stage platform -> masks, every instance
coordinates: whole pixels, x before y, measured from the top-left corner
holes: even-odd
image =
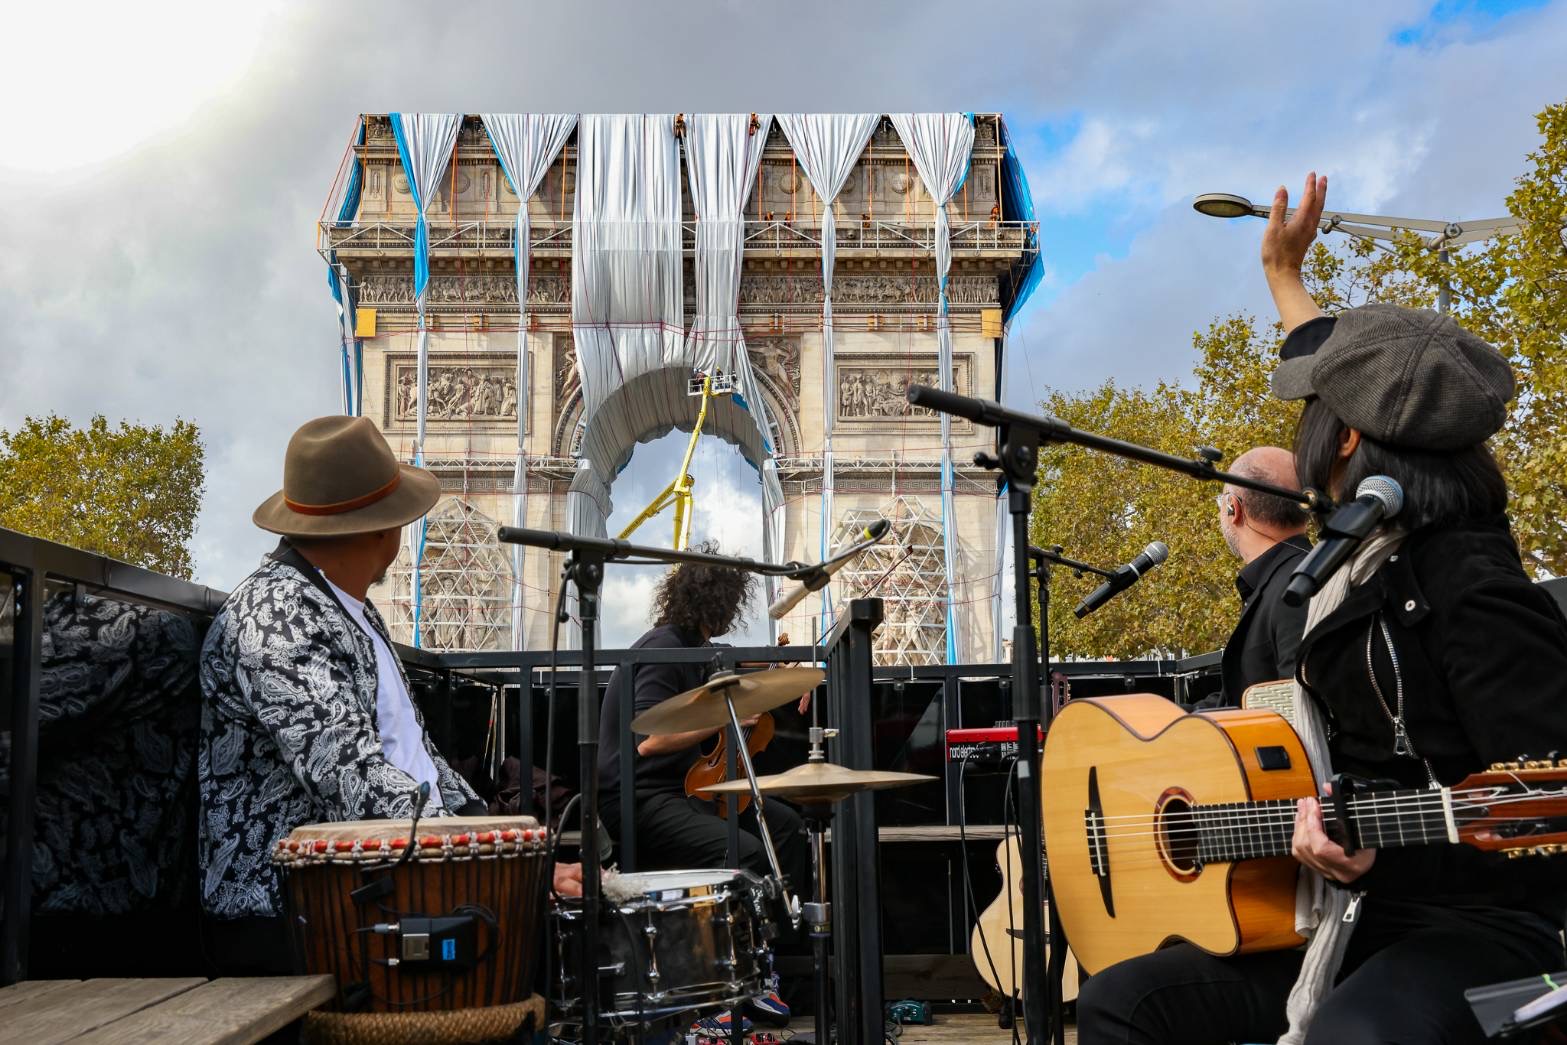
[[[937,1014],[935,1023],[928,1026],[907,1025],[898,1041],[900,1045],[944,1045],[961,1042],[976,1045],[1003,1045],[1012,1041],[1012,1031],[998,1028],[994,1016],[984,1013],[960,1013],[956,1014]],[[1064,1038],[1068,1045],[1076,1045],[1076,1029],[1069,1021]],[[1018,1034],[1021,1041],[1021,1024]]]

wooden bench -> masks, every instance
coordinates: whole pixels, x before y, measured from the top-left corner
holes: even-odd
[[[195,1045],[248,1045],[278,1031],[335,995],[335,984],[331,976],[238,977],[209,980],[195,978],[56,980],[25,981],[0,990],[0,1042],[52,1045],[56,1043],[126,1043],[178,1041]]]

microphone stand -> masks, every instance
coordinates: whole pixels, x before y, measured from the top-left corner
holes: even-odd
[[[1314,489],[1294,490],[1217,469],[1214,463],[1223,456],[1218,451],[1205,449],[1197,459],[1185,458],[1137,444],[1077,429],[1052,416],[1012,410],[994,401],[959,395],[928,386],[911,385],[905,395],[910,403],[1002,430],[1008,426],[1026,428],[1033,432],[1036,442],[1072,444],[1181,473],[1200,480],[1216,481],[1281,497],[1321,515],[1329,514],[1336,506],[1330,496]]]
[[[565,575],[577,590],[582,640],[577,719],[581,797],[581,832],[583,935],[579,968],[583,1045],[596,1045],[600,1040],[599,1014],[598,921],[602,893],[600,880],[598,798],[599,705],[594,662],[600,591],[606,562],[653,563],[696,563],[737,569],[768,576],[805,580],[826,564],[804,564],[794,561],[777,564],[704,552],[635,545],[626,541],[515,527],[499,527],[499,541],[569,553]],[[860,542],[839,555],[856,555],[877,542],[883,535]],[[737,736],[737,751],[745,748]]]
[[[1044,548],[1029,545],[1027,551],[1031,565],[1030,576],[1036,580],[1039,620],[1039,654],[1042,683],[1052,694],[1042,702],[1041,724],[1047,735],[1056,710],[1051,678],[1049,628],[1051,564],[1069,568],[1077,578],[1089,573],[1109,578],[1113,572],[1065,557],[1060,546]],[[1065,936],[1049,882],[1049,875],[1044,874],[1044,895],[1048,902],[1048,918],[1046,936],[1051,945],[1045,980],[1050,1035],[1053,1045],[1064,1045],[1063,980],[1068,949],[1065,945]]]
[[[1029,595],[1030,561],[1028,555],[1032,492],[1036,482],[1040,433],[1036,427],[1006,423],[997,426],[997,454],[975,454],[975,463],[1002,472],[1008,497],[1014,553],[1015,620],[1012,649],[1013,701],[1012,718],[1016,722],[1019,838],[1023,901],[1024,972],[1023,1011],[1028,1043],[1038,1045],[1049,1027],[1063,1035],[1059,984],[1047,977],[1044,962],[1045,943],[1042,814],[1039,785],[1041,713],[1039,669]],[[1044,991],[1030,989],[1030,985],[1044,985]],[[909,397],[912,403],[916,388],[910,388]]]

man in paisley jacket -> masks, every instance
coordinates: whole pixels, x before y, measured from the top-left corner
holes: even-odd
[[[218,966],[226,973],[289,972],[278,880],[269,858],[276,841],[304,823],[413,816],[422,785],[429,785],[422,816],[481,815],[485,807],[428,741],[385,624],[365,595],[397,555],[402,527],[427,513],[439,498],[439,481],[426,470],[400,464],[370,419],[335,416],[308,421],[291,439],[285,460],[283,488],[253,513],[256,525],[283,536],[279,546],[230,596],[213,622],[202,651],[200,679],[204,697],[197,771],[201,801],[199,843],[202,898]]]

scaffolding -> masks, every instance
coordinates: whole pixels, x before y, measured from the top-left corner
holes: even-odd
[[[900,494],[874,510],[854,509],[845,512],[833,538],[836,546],[855,542],[864,529],[883,517],[893,525],[887,537],[838,574],[840,610],[852,598],[878,597],[884,601],[883,620],[877,636],[877,664],[907,666],[938,665],[944,663],[947,643],[947,590],[943,533],[939,513],[933,513],[919,501]]]
[[[419,626],[422,649],[502,650],[511,648],[513,571],[508,557],[497,541],[497,523],[457,497],[442,501],[428,516],[422,567],[423,596]],[[388,574],[393,586],[393,623],[408,633],[413,628],[413,570],[406,543]]]

